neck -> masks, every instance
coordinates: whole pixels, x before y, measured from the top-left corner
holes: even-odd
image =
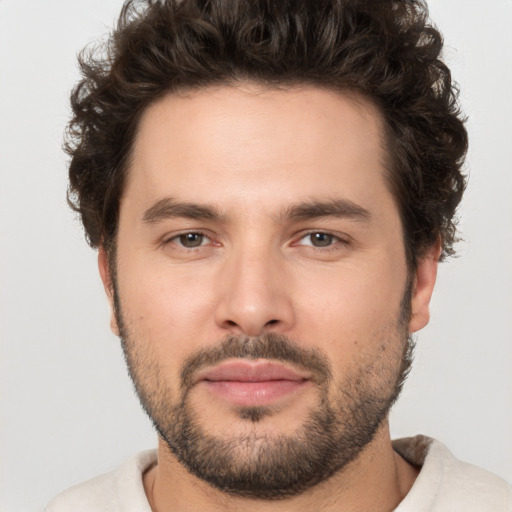
[[[158,455],[159,462],[144,475],[144,486],[153,512],[178,512],[193,509],[203,512],[230,511],[272,512],[291,511],[298,512],[314,510],[344,512],[387,512],[395,509],[411,488],[417,475],[418,471],[401,458],[392,448],[387,420],[381,427],[372,442],[367,445],[357,458],[340,471],[327,480],[296,496],[279,500],[262,500],[230,496],[212,487],[187,471],[176,459],[166,446],[165,441],[159,440]]]

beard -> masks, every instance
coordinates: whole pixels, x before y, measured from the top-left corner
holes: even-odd
[[[332,369],[327,357],[316,349],[306,349],[282,334],[270,333],[258,337],[228,336],[213,347],[200,349],[185,360],[181,368],[179,389],[171,389],[157,358],[125,322],[116,288],[114,292],[115,311],[127,367],[142,406],[162,439],[175,457],[189,472],[218,489],[233,496],[270,500],[281,499],[299,494],[341,471],[358,456],[373,439],[398,397],[412,362],[413,343],[408,331],[411,289],[408,285],[396,318],[372,336],[372,346],[377,347],[371,354],[365,354],[340,382],[334,382]],[[291,434],[280,434],[256,427],[265,420],[271,423],[273,414],[279,414],[271,407],[238,407],[232,410],[248,428],[242,433],[227,437],[207,431],[207,419],[192,404],[195,376],[199,370],[231,358],[264,359],[283,362],[310,373],[318,394],[317,402],[299,428]]]

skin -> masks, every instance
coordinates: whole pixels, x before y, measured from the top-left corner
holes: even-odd
[[[207,88],[181,95],[168,95],[147,109],[141,119],[126,187],[121,201],[117,248],[117,281],[124,319],[141,348],[157,360],[169,390],[179,389],[179,371],[186,358],[198,348],[214,346],[229,333],[256,336],[269,332],[285,334],[305,348],[316,348],[330,360],[335,384],[360,366],[387,356],[393,363],[404,339],[394,328],[409,275],[398,208],[387,184],[380,113],[368,101],[315,88],[267,89],[244,83],[236,87],[227,86]],[[301,510],[378,511],[393,510],[411,487],[418,472],[392,451],[387,419],[382,423],[373,441],[341,472],[304,493],[285,500],[266,501],[228,496],[184,470],[161,439],[159,443],[159,463],[144,476],[145,489],[153,510]],[[319,398],[312,385],[279,400],[276,414],[254,424],[238,417],[229,404],[201,388],[194,392],[192,404],[210,433],[230,437],[253,431],[293,435]],[[436,245],[421,258],[412,277],[413,287],[409,332],[416,332],[428,323],[430,299],[435,282],[439,249]],[[293,204],[348,200],[368,212],[362,217],[328,215],[310,219],[289,218],[286,213]],[[222,216],[212,219],[161,216],[148,222],[148,210],[165,198],[216,208]],[[99,271],[112,304],[112,278],[104,249],[99,250]],[[205,235],[199,248],[183,248],[177,235],[195,231]],[[333,235],[327,247],[312,247],[312,231]],[[387,344],[388,356],[382,355],[384,332]],[[112,315],[112,330],[118,334],[118,327]]]

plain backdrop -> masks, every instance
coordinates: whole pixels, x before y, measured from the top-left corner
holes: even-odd
[[[142,414],[125,370],[118,340],[109,332],[107,307],[96,266],[96,255],[84,242],[80,225],[66,205],[66,158],[61,150],[62,134],[69,115],[68,94],[77,77],[76,54],[83,46],[109,30],[121,6],[121,0],[0,0],[0,228],[1,244],[0,305],[1,353],[0,363],[1,395],[0,509],[4,512],[38,511],[58,491],[117,466],[133,452],[157,445],[149,420]],[[432,322],[418,337],[415,366],[390,420],[394,437],[422,433],[436,437],[446,443],[456,456],[512,480],[512,173],[512,0],[431,0],[431,16],[444,33],[446,44],[445,56],[462,90],[462,103],[468,118],[471,146],[467,168],[471,180],[460,212],[463,241],[459,246],[460,258],[442,264],[432,306]]]

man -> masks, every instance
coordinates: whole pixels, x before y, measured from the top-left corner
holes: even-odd
[[[70,203],[81,215],[89,243],[99,251],[99,269],[112,310],[112,330],[121,338],[127,365],[142,404],[159,433],[158,452],[140,453],[118,470],[61,494],[47,510],[177,510],[504,511],[512,508],[512,489],[499,478],[454,459],[441,443],[422,437],[391,442],[387,417],[411,365],[412,336],[429,322],[429,304],[439,260],[452,253],[455,236],[454,214],[465,185],[461,169],[468,142],[447,67],[438,59],[442,45],[439,33],[428,24],[425,5],[415,1],[299,1],[183,0],[127,3],[104,58],[82,57],[83,79],[72,95],[73,112],[67,147],[70,156]]]

